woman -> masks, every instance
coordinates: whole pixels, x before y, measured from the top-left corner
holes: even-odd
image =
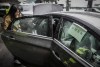
[[[10,9],[7,15],[5,16],[4,17],[4,21],[3,26],[4,30],[6,30],[10,24],[14,19],[22,16],[19,9],[18,10],[18,6],[13,4]]]

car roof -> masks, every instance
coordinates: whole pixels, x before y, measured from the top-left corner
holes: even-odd
[[[10,4],[8,3],[0,3],[0,6],[10,6]]]
[[[50,12],[63,11],[63,7],[57,4],[45,3],[37,3],[39,4],[35,4],[33,8],[33,14],[36,15],[42,15]],[[48,10],[48,8],[49,8],[49,9]]]
[[[63,15],[69,17],[67,16],[74,18],[72,19],[76,19],[80,21],[81,21],[81,23],[87,26],[92,29],[100,35],[100,13],[86,12],[54,12],[50,14],[56,14]]]
[[[18,5],[32,5],[34,4],[23,3],[25,4],[21,3]]]

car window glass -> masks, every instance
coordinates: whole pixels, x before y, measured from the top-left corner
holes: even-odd
[[[61,42],[65,44],[67,46],[69,46],[72,40],[72,35],[71,37],[68,33],[68,30],[72,24],[72,22],[67,20],[63,20],[63,27],[61,31],[63,33],[59,34],[61,35],[60,38]]]
[[[82,31],[83,30],[79,28],[83,28],[82,26],[78,25],[79,27],[78,28],[76,27],[73,28],[73,24],[75,24],[73,21],[73,23],[66,20],[67,21],[64,21],[62,29],[60,32],[60,33],[59,37],[61,38],[59,38],[62,43],[67,47],[71,49],[73,51],[78,55],[83,58],[83,59],[96,66],[97,67],[99,67],[100,65],[100,41],[97,39],[84,28],[84,30]],[[72,27],[74,30],[70,30],[73,32],[69,32],[69,31]],[[84,32],[84,35],[79,35],[82,34],[83,34]]]
[[[42,18],[36,17],[38,18],[28,18],[20,19],[14,22],[14,24],[12,26],[12,30],[16,32],[23,32],[30,33],[34,35],[45,35],[46,36],[47,35],[48,27],[48,18]]]

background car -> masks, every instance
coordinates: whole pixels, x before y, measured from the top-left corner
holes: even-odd
[[[29,15],[33,15],[33,5],[35,4],[24,3],[20,3],[19,6],[20,9],[22,14],[25,16]]]
[[[23,3],[25,4],[21,3],[19,6],[20,10],[21,8],[21,13],[25,16],[39,15],[45,14],[50,12],[63,11],[63,7],[59,5],[55,4],[49,4],[41,3],[43,4],[39,3],[35,4]],[[48,8],[49,8],[49,9],[48,10]]]
[[[94,8],[93,7],[92,12],[95,12],[100,13],[100,8]]]
[[[11,5],[8,3],[0,3],[0,15],[4,16],[4,15],[8,13],[9,10]]]
[[[99,30],[100,24],[100,14],[96,13],[82,12],[53,12],[55,13],[50,13],[43,15],[38,15],[29,17],[24,17],[17,19],[12,22],[11,27],[9,26],[7,31],[4,31],[1,36],[4,42],[7,47],[16,58],[20,60],[23,64],[34,66],[34,65],[37,66],[54,67],[58,67],[56,66],[63,67],[99,67],[100,65],[100,28]]]
[[[63,6],[56,4],[51,4],[47,3],[49,4],[42,3],[38,3],[34,5],[33,10],[33,15],[41,15],[52,12],[63,11]],[[49,8],[49,9],[48,10],[48,8]]]
[[[87,9],[84,11],[96,12],[96,13],[100,13],[100,8],[90,8],[92,9]]]

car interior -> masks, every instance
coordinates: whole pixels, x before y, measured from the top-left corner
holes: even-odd
[[[69,48],[81,57],[87,61],[94,64],[95,62],[95,65],[100,65],[97,63],[100,63],[100,52],[97,51],[100,51],[99,47],[100,49],[100,42],[92,35],[88,32],[84,35],[81,41],[79,42],[75,37],[68,33],[69,28],[71,27],[72,23],[67,23],[69,22],[65,23],[64,24],[61,36],[61,41],[65,46]]]
[[[43,35],[47,35],[47,32],[46,31],[48,30],[48,26],[47,28],[48,24],[46,23],[48,20],[49,19],[37,18],[33,18],[29,19],[31,18],[27,18],[25,19],[21,19],[19,22],[19,20],[14,23],[12,28],[15,28],[13,30],[15,31],[16,28],[16,31],[20,32],[24,32],[34,34]],[[42,23],[39,23],[40,22]]]

